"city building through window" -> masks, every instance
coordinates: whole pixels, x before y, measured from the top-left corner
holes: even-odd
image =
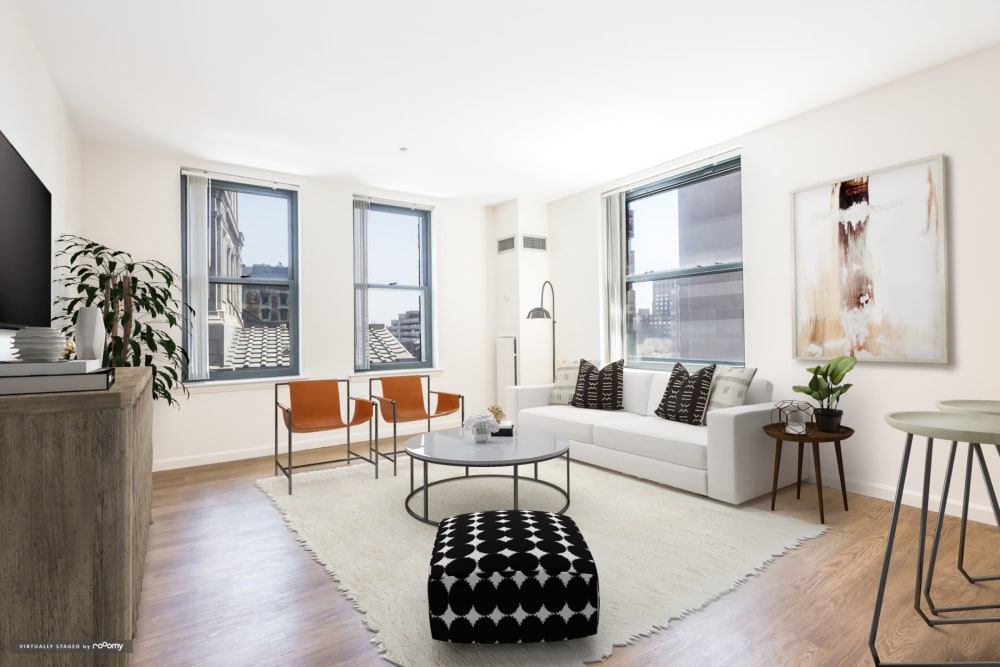
[[[625,345],[628,366],[667,369],[676,362],[743,365],[745,359],[740,158],[735,158],[625,192]]]
[[[419,368],[432,366],[431,341],[430,209],[359,199],[354,202],[355,220],[355,369],[359,371]]]
[[[298,319],[296,277],[297,191],[273,186],[262,186],[184,174],[184,267],[185,299],[195,312],[187,314],[185,345],[191,355],[188,380],[212,380],[280,376],[298,373],[297,334]]]

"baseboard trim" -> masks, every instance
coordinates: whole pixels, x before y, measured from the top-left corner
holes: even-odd
[[[847,491],[892,502],[895,500],[896,488],[884,485],[862,482],[861,483],[848,481]],[[969,510],[969,518],[975,521],[990,524],[995,524],[996,520],[989,505],[970,503]],[[903,503],[908,506],[919,508],[921,504],[921,492],[904,488]],[[946,508],[946,513],[950,516],[961,516],[961,499],[952,497],[951,493]],[[823,474],[823,485],[828,489],[840,489],[839,477],[829,477]],[[941,498],[940,494],[931,493],[929,501],[929,510],[936,513],[940,506]],[[952,494],[956,490],[953,483]]]
[[[267,443],[243,448],[219,450],[184,456],[156,458],[154,444],[154,458],[152,468],[154,472],[222,463],[264,457],[273,457],[274,451],[273,434]],[[346,433],[342,430],[295,436],[295,452],[331,446],[344,445],[346,441]],[[426,431],[426,422],[414,422],[400,426],[397,432],[399,450],[403,449],[409,437]],[[367,436],[358,427],[352,430],[352,450],[361,451],[357,446],[367,442]],[[457,418],[451,421],[443,420],[432,422],[432,429],[459,428],[460,422]],[[393,436],[391,426],[380,425],[379,437],[383,441]],[[279,444],[279,452],[284,451],[285,442],[283,438]],[[283,432],[280,437],[284,438]]]

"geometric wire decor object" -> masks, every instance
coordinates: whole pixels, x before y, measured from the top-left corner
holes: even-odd
[[[792,197],[794,263],[794,357],[802,359],[826,359],[843,355],[871,361],[920,362],[947,362],[947,272],[944,158],[939,155],[793,192]]]
[[[808,402],[792,400],[784,400],[775,404],[771,412],[771,424],[783,424],[787,433],[800,434],[805,433],[806,425],[813,420],[814,407]]]

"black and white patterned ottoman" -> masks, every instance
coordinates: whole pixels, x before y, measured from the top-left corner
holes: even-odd
[[[566,640],[597,634],[599,613],[599,593],[598,574],[587,544],[571,517],[542,511],[519,511],[511,510],[469,513],[446,518],[439,525],[433,549],[428,582],[428,594],[431,635],[434,639],[458,643],[510,643]]]

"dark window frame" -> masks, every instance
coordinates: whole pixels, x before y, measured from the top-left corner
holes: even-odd
[[[369,295],[369,304],[372,290],[384,290],[414,292],[420,295],[422,305],[421,338],[421,360],[378,363],[370,359],[368,369],[355,369],[355,372],[382,372],[400,370],[431,369],[434,361],[433,332],[433,292],[431,262],[431,210],[371,201],[368,212],[380,212],[418,217],[420,221],[420,230],[419,285],[406,285],[366,282],[364,286]],[[368,344],[367,340],[368,330],[366,325],[366,338],[364,344]]]
[[[286,199],[288,220],[288,280],[221,277],[209,275],[208,279],[209,285],[235,285],[255,287],[274,287],[287,291],[289,354],[289,366],[259,368],[209,369],[209,378],[205,380],[184,380],[193,383],[203,383],[221,381],[260,379],[280,377],[297,376],[300,371],[299,331],[301,314],[299,307],[298,250],[298,190],[264,186],[212,178],[209,193],[210,201],[214,190],[219,189],[242,193]],[[187,207],[186,176],[181,176],[182,241],[182,274],[186,291],[188,269],[187,262],[187,237],[184,217]],[[185,321],[183,337],[184,346],[190,349],[191,328]],[[207,339],[203,344],[208,345]]]
[[[622,265],[623,284],[625,297],[623,301],[625,330],[625,344],[626,364],[631,367],[659,370],[669,370],[676,363],[697,366],[720,363],[732,366],[745,366],[745,312],[743,317],[744,329],[744,349],[743,358],[721,360],[675,356],[647,358],[629,354],[630,341],[634,334],[634,323],[628,312],[630,308],[628,294],[632,285],[662,281],[672,281],[738,272],[742,283],[743,261],[715,263],[709,266],[689,266],[675,269],[636,274],[629,274],[628,258],[632,240],[629,228],[629,217],[627,213],[622,219],[625,256]],[[641,186],[626,192],[624,206],[627,212],[630,202],[674,190],[732,172],[741,172],[741,156],[736,156],[718,162]]]

